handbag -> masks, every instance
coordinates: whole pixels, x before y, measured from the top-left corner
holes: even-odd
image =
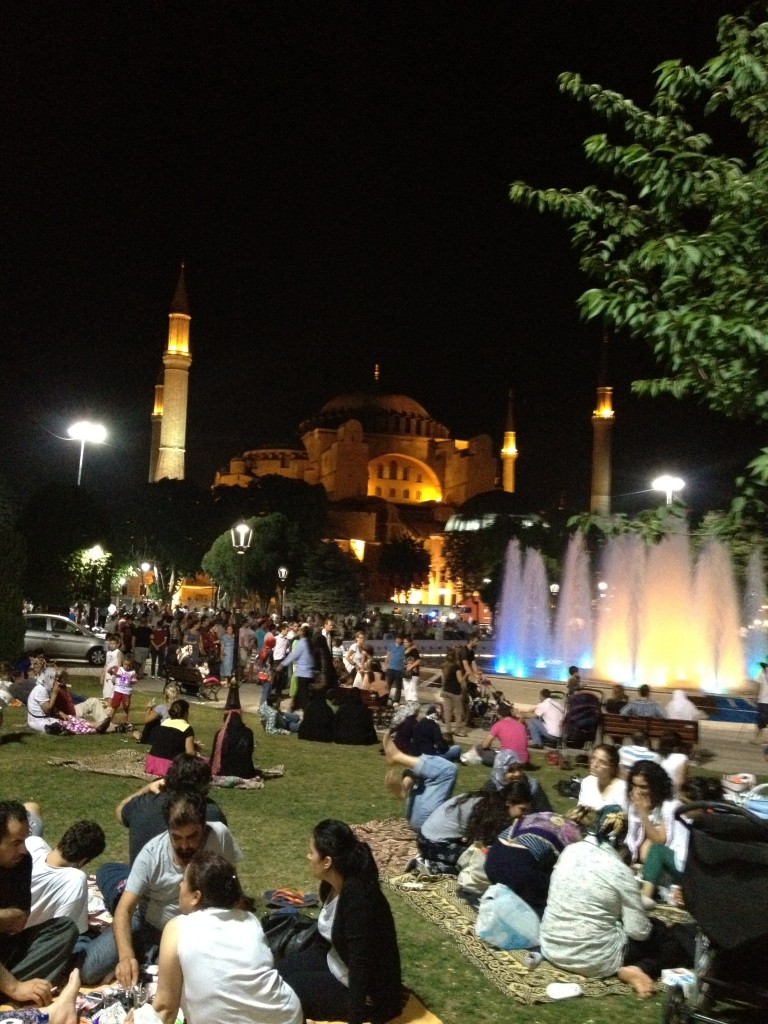
[[[275,962],[278,963],[289,955],[305,951],[316,944],[328,945],[325,939],[320,935],[316,919],[305,914],[279,912],[266,914],[261,920],[266,942],[272,952]]]
[[[265,683],[270,682],[270,673],[264,669],[258,671],[257,678],[258,683]]]

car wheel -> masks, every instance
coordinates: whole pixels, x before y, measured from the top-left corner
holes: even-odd
[[[96,666],[101,666],[105,664],[106,656],[106,650],[102,647],[94,647],[87,653],[87,660],[89,664]]]

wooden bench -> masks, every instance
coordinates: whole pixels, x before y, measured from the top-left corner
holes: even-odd
[[[675,732],[680,736],[684,749],[687,754],[698,744],[699,734],[699,725],[697,721],[680,720],[639,716],[625,716],[603,712],[602,720],[602,737],[626,737],[638,732],[647,734],[650,740],[659,739],[664,733]]]
[[[198,669],[192,666],[176,665],[166,665],[165,672],[167,681],[177,683],[182,691],[187,695],[199,697],[205,700],[214,701],[218,699],[218,694],[221,687],[220,681],[214,677],[212,682],[207,683]]]

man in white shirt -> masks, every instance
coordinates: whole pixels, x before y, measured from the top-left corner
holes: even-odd
[[[81,820],[70,826],[53,849],[41,837],[32,835],[27,838],[25,844],[32,858],[31,910],[25,926],[27,928],[61,917],[68,917],[75,922],[81,935],[88,930],[88,881],[82,868],[102,853],[106,844],[105,833],[95,821]]]
[[[199,849],[220,854],[234,864],[242,859],[242,853],[227,826],[219,822],[205,822],[205,799],[201,794],[178,793],[170,800],[166,808],[167,830],[146,843],[134,862],[114,914],[113,925],[89,944],[81,970],[81,979],[85,985],[96,985],[114,972],[118,982],[127,989],[136,984],[139,976],[139,959],[155,963],[163,926],[179,912],[179,891],[185,869]]]
[[[757,710],[756,739],[759,743],[763,731],[768,725],[768,663],[764,662],[760,662],[760,671],[757,676],[755,682],[757,686]]]
[[[556,745],[561,735],[564,712],[562,702],[552,698],[550,689],[543,689],[540,693],[541,701],[534,709],[533,716],[527,722],[528,731],[531,739],[530,747],[541,749],[545,744]]]
[[[343,659],[344,665],[348,672],[353,685],[360,687],[362,686],[362,680],[360,671],[361,665],[365,657],[363,646],[365,642],[365,632],[359,631],[355,633],[354,640],[346,650]]]
[[[662,760],[659,754],[651,749],[649,738],[645,733],[635,733],[632,737],[632,743],[620,748],[619,752],[620,774],[622,778],[626,779],[631,768],[640,760],[649,760],[660,765]]]

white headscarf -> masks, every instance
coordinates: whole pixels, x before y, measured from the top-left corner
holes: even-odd
[[[701,713],[680,688],[673,691],[672,698],[665,708],[665,716],[669,719],[674,719],[684,721],[696,721],[701,717]]]

